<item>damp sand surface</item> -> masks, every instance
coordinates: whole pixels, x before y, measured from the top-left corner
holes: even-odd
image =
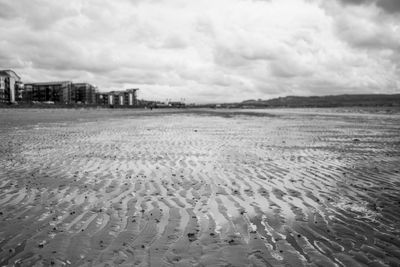
[[[144,111],[112,110],[34,110],[11,109],[0,111],[0,266],[287,266],[400,266],[400,115],[380,113],[322,109],[294,110],[163,110]]]

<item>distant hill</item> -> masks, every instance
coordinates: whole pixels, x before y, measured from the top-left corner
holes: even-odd
[[[293,96],[281,97],[268,100],[248,100],[235,104],[239,107],[339,107],[362,106],[400,106],[400,94],[394,94],[390,95],[382,94],[362,94],[358,95],[340,95],[318,96],[307,96],[309,97]]]

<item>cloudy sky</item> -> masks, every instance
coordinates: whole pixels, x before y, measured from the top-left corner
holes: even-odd
[[[186,102],[208,102],[235,101],[291,95],[318,95],[352,93],[400,93],[400,0],[394,0],[151,0],[0,0],[0,68],[13,69],[21,76],[24,82],[32,82],[62,80],[83,81],[97,85],[101,91],[129,88],[140,88],[139,97],[150,100],[180,100],[184,98]]]

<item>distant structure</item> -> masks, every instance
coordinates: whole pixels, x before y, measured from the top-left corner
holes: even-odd
[[[0,103],[14,103],[22,98],[23,90],[24,88],[20,78],[14,71],[10,70],[0,70]]]
[[[175,108],[184,108],[186,106],[184,102],[178,101],[171,101],[170,103],[169,101],[169,106]]]
[[[137,95],[136,91],[140,89],[135,88],[137,89],[128,89],[124,91],[113,91],[106,93],[98,93],[98,103],[102,105],[106,105],[116,107],[122,107],[137,106],[138,102],[137,99]]]
[[[24,102],[50,102],[66,104],[71,104],[71,97],[73,86],[72,81],[60,81],[56,82],[50,82],[30,83],[24,84],[25,92]]]
[[[96,104],[96,100],[97,88],[94,86],[90,84],[86,83],[73,83],[72,86],[71,97],[71,101],[72,103],[83,104]]]
[[[156,108],[185,108],[186,106],[187,105],[183,102],[179,101],[169,101],[169,100],[166,102],[162,102],[156,101],[149,104],[148,105],[153,107]]]
[[[134,105],[132,106],[136,106],[138,105],[137,94],[138,88],[133,88],[135,89],[127,89],[125,94],[126,102],[129,106]]]
[[[96,96],[96,103],[99,105],[105,106],[108,105],[108,93],[97,93]]]
[[[39,103],[52,104],[71,104],[94,105],[99,105],[107,107],[135,107],[139,105],[137,94],[138,88],[123,90],[125,91],[98,92],[97,87],[88,83],[74,83],[70,81],[40,82],[29,83],[23,84],[20,77],[13,70],[0,70],[0,103],[18,103],[16,102],[39,104]]]

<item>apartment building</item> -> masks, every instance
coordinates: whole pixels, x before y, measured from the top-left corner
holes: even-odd
[[[86,83],[73,83],[72,86],[71,97],[71,101],[72,103],[85,104],[96,104],[96,98],[97,88],[94,86],[90,84]]]
[[[101,105],[105,105],[117,107],[133,107],[138,105],[137,96],[136,92],[140,89],[128,89],[124,91],[113,91],[106,93],[97,93],[97,103]]]
[[[20,77],[13,70],[0,70],[0,103],[28,102],[26,103],[44,102],[58,104],[94,104],[117,107],[133,107],[138,105],[137,94],[138,88],[121,91],[113,91],[105,93],[99,93],[96,87],[88,83],[74,83],[70,81],[40,82],[29,83],[23,84]]]
[[[23,89],[24,89],[21,79],[14,71],[10,70],[0,70],[0,103],[14,103],[18,101],[22,100]]]
[[[29,102],[37,101],[38,102],[52,102],[57,103],[68,104],[72,102],[71,99],[72,87],[73,85],[71,81],[58,81],[56,82],[48,82],[32,83],[28,83],[24,85],[25,90],[24,95],[24,101]]]

